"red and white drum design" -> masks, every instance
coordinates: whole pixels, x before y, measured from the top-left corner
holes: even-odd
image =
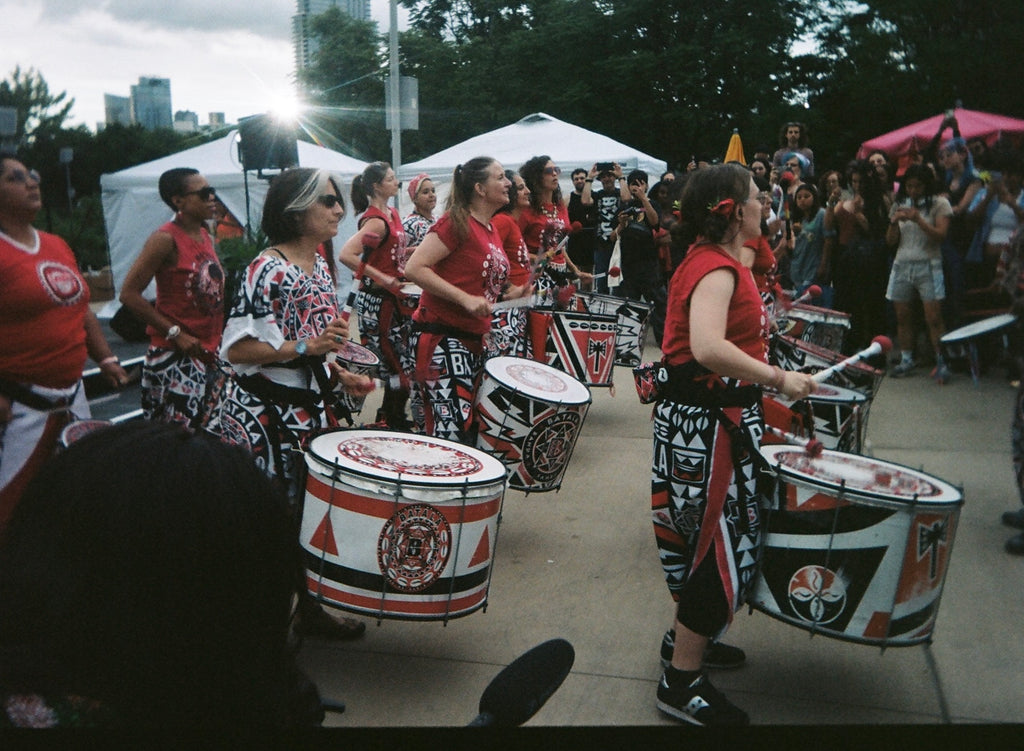
[[[317,599],[350,611],[391,619],[442,620],[467,615],[486,605],[499,515],[505,488],[505,468],[498,460],[473,448],[442,439],[374,430],[350,430],[325,433],[311,440],[306,456],[308,472],[300,538],[304,553],[307,588]]]
[[[380,360],[370,349],[351,341],[345,341],[340,347],[338,351],[328,353],[328,358],[337,361],[341,366],[354,373],[374,377],[379,375]],[[365,401],[365,396],[355,396],[342,391],[340,399],[353,415],[360,413]]]
[[[777,508],[769,511],[762,567],[750,604],[778,619],[807,630],[838,639],[881,646],[908,646],[929,640],[934,626],[963,499],[960,491],[948,483],[902,465],[828,450],[816,459],[808,456],[802,447],[776,445],[760,449],[780,478]]]
[[[477,447],[500,459],[508,469],[509,487],[530,492],[558,490],[591,402],[590,390],[573,377],[552,367],[525,358],[497,357],[487,361],[475,400],[474,413],[478,430]]]
[[[772,355],[775,362],[784,369],[813,373],[836,364],[846,358],[841,353],[785,335],[777,334],[772,339]],[[885,373],[860,360],[829,376],[827,382],[863,393],[870,399],[877,392]]]
[[[870,400],[861,392],[828,384],[819,384],[817,390],[803,400],[810,405],[813,414],[814,434],[825,448],[857,454],[861,453],[863,444],[862,415]],[[793,404],[780,396],[779,401],[785,404]]]
[[[616,353],[616,341],[618,326],[617,316],[571,311],[552,311],[539,314],[547,319],[547,336],[544,350],[546,363],[571,375],[588,386],[609,387],[613,385],[613,375]]]
[[[794,338],[809,342],[824,348],[838,352],[842,351],[846,337],[850,329],[850,315],[844,312],[805,304],[798,303],[791,306],[785,315],[785,327],[780,320],[780,330],[785,329],[785,333]]]
[[[576,309],[581,312],[588,312],[606,315],[615,315],[617,320],[617,331],[615,364],[628,367],[638,367],[643,360],[643,350],[650,315],[654,306],[646,302],[598,293],[576,294]]]

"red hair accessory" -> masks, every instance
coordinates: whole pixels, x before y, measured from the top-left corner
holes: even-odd
[[[408,188],[408,192],[411,200],[414,200],[419,187],[421,183],[424,179],[430,179],[428,173],[420,173],[413,178],[409,183]]]
[[[727,216],[731,213],[735,206],[735,201],[730,198],[726,198],[713,205],[709,204],[707,207],[710,213],[723,216]]]

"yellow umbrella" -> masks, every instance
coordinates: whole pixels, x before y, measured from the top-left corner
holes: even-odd
[[[744,154],[742,142],[737,130],[734,129],[725,155],[724,162],[737,161],[746,166],[747,163]]]

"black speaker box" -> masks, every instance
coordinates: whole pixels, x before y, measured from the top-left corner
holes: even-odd
[[[240,151],[243,165],[246,170],[268,170],[283,169],[298,165],[297,144],[294,129],[275,120],[266,115],[256,115],[239,119]]]

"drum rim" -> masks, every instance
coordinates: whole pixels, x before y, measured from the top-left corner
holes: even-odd
[[[1010,313],[1003,313],[970,323],[946,333],[940,338],[940,342],[944,344],[963,342],[984,334],[993,332],[1010,324],[1017,320],[1017,316]],[[960,333],[968,330],[969,334]]]
[[[355,365],[363,365],[370,367],[381,364],[380,357],[369,348],[353,340],[347,340],[343,343],[345,347],[350,347],[368,353],[373,359],[373,361],[367,362],[355,361],[344,357],[344,352],[332,351],[336,360],[340,360],[346,362],[350,362]]]
[[[887,492],[858,488],[844,487],[839,483],[823,480],[797,471],[779,461],[775,455],[784,451],[805,452],[803,447],[786,444],[773,444],[760,447],[760,453],[768,462],[773,470],[781,476],[819,486],[824,489],[843,491],[844,495],[869,500],[898,504],[901,508],[909,506],[929,506],[937,509],[959,507],[964,504],[963,491],[952,484],[935,476],[909,466],[882,459],[828,449],[823,450],[822,457],[831,456],[852,457],[885,465],[919,476],[923,476],[942,490],[944,495],[953,495],[949,499],[943,500],[927,497],[902,496]]]
[[[577,388],[582,389],[581,395],[583,399],[571,401],[567,398],[559,398],[555,395],[544,392],[527,391],[517,388],[518,393],[524,393],[545,403],[556,404],[563,404],[575,406],[592,403],[592,395],[588,386],[571,374],[547,364],[530,358],[510,356],[491,357],[485,362],[484,369],[486,374],[500,384],[509,387],[526,385],[517,383],[512,385],[491,370],[491,366],[493,362],[496,369],[500,364],[495,361],[520,361],[540,368],[549,370],[557,376],[569,379],[570,383],[566,384],[569,388]],[[566,397],[571,397],[567,390]]]
[[[450,490],[465,487],[505,486],[507,482],[507,469],[501,461],[477,448],[445,439],[427,436],[383,430],[363,429],[343,429],[320,434],[310,441],[305,452],[309,459],[330,470],[329,474],[333,476],[335,467],[347,474],[388,483],[399,483],[414,487]],[[350,463],[333,462],[314,450],[314,443],[333,436],[358,434],[371,438],[385,438],[420,441],[461,451],[476,459],[483,465],[477,478],[460,478],[447,477],[425,478],[399,474],[389,470],[384,473]]]
[[[818,388],[824,388],[835,389],[841,392],[845,392],[849,395],[840,394],[832,395],[815,392],[802,399],[805,401],[815,401],[834,404],[864,403],[870,401],[869,397],[862,392],[846,387],[838,386],[831,384],[820,384]]]

